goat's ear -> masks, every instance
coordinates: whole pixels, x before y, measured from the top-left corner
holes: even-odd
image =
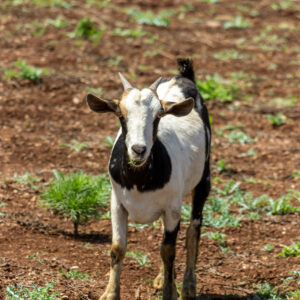
[[[86,97],[86,101],[87,101],[89,108],[95,112],[100,113],[109,112],[113,112],[118,114],[119,108],[119,100],[108,100],[99,98],[91,94],[88,94]]]
[[[171,114],[178,117],[185,116],[190,113],[194,106],[194,99],[190,97],[181,102],[177,102],[161,101],[163,109],[164,109],[164,115]]]

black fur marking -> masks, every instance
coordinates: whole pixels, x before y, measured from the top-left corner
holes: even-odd
[[[179,74],[183,77],[187,78],[193,82],[195,82],[195,76],[193,68],[193,63],[191,59],[184,59],[181,58],[177,59],[177,61]]]
[[[202,213],[205,201],[208,196],[211,187],[210,178],[210,165],[209,158],[208,158],[205,164],[204,170],[203,173],[202,178],[198,185],[195,187],[193,195],[192,220],[193,219],[200,219],[200,223],[202,223]]]
[[[180,220],[177,225],[173,231],[165,231],[163,241],[163,245],[170,245],[175,246],[177,237],[177,234],[180,228]]]
[[[109,171],[113,179],[124,188],[124,187],[129,190],[133,188],[135,184],[139,192],[152,191],[163,188],[166,183],[170,180],[172,168],[169,155],[165,147],[157,137],[154,143],[148,160],[142,167],[135,167],[130,165],[123,133],[121,134],[116,143],[113,149],[109,164]]]
[[[162,257],[164,264],[165,268],[165,276],[167,276],[168,281],[171,282],[173,281],[173,269],[176,252],[176,244],[177,236],[180,226],[180,220],[177,225],[173,231],[165,231],[163,240],[162,245],[162,250],[165,248],[168,251],[161,251]]]

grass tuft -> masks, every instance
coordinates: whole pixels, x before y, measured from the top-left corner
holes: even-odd
[[[170,10],[168,10],[162,11],[155,15],[153,13],[151,10],[143,11],[131,8],[125,11],[129,15],[130,15],[131,19],[136,21],[139,24],[143,24],[161,27],[166,27],[169,25],[170,21],[170,17],[174,15],[175,13],[174,11]]]
[[[23,300],[27,299],[36,300],[59,300],[58,296],[61,294],[57,292],[51,292],[51,289],[54,287],[55,283],[54,281],[50,283],[46,283],[45,287],[40,287],[34,284],[33,285],[32,289],[27,289],[29,288],[24,287],[20,284],[16,284],[15,286],[8,286],[6,289],[6,300]]]
[[[207,75],[204,81],[200,81],[197,77],[196,82],[197,86],[202,96],[205,101],[212,100],[217,100],[221,102],[231,102],[237,99],[239,92],[239,86],[229,81],[227,81],[217,74],[213,76]]]

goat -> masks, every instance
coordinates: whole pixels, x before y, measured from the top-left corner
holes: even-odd
[[[121,126],[114,144],[109,162],[109,173],[112,187],[111,204],[112,238],[110,275],[108,284],[105,291],[100,300],[111,300],[120,299],[120,277],[122,261],[126,251],[128,218],[137,223],[150,223],[161,217],[163,225],[164,234],[160,252],[163,264],[158,275],[154,280],[154,287],[163,290],[163,300],[169,300],[178,299],[174,279],[174,266],[176,239],[180,225],[182,198],[192,191],[192,205],[191,222],[187,230],[186,239],[187,256],[182,295],[183,299],[190,299],[196,297],[196,283],[195,268],[198,252],[203,207],[210,190],[210,146],[211,132],[207,108],[195,84],[193,65],[190,59],[178,59],[178,65],[179,75],[172,78],[159,78],[150,87],[140,90],[134,87],[119,73],[124,89],[121,100],[107,100],[88,94],[86,99],[90,109],[98,113],[112,112],[119,118]]]

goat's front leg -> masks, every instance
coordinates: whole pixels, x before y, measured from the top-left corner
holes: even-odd
[[[163,286],[163,300],[177,300],[177,293],[174,276],[175,271],[174,270],[174,263],[176,252],[176,240],[180,225],[180,219],[176,220],[177,224],[173,229],[169,230],[170,226],[168,226],[168,221],[166,217],[164,224],[165,230],[160,252],[163,263],[163,267],[161,271],[163,271],[163,277],[164,281]]]
[[[122,261],[125,255],[126,251],[127,236],[128,214],[122,204],[118,202],[114,192],[112,192],[111,207],[112,234],[111,259],[110,273],[109,282],[106,288],[105,292],[100,298],[100,300],[116,300],[120,299],[120,280]]]

